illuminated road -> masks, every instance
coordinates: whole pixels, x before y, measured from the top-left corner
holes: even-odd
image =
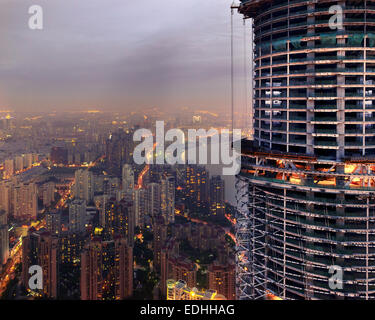
[[[149,171],[150,167],[147,163],[146,165],[142,171],[139,175],[138,178],[137,187],[135,188],[140,189],[144,188],[144,177],[147,173]],[[153,148],[154,149],[145,156],[149,159],[153,156],[153,153],[157,145],[157,143],[154,143]]]
[[[0,276],[0,296],[2,295],[6,288],[10,280],[14,279],[15,273],[14,275],[15,267],[16,265],[21,262],[22,256],[22,237],[20,237],[18,241],[15,246],[14,246],[10,252],[10,256],[8,261],[3,271]],[[33,227],[37,230],[41,230],[40,229],[45,227],[45,222],[43,219],[42,221],[38,221],[31,223],[28,227]]]
[[[138,178],[137,189],[141,189],[144,188],[143,180],[145,175],[149,170],[149,165],[146,165],[142,171],[139,175]]]
[[[21,262],[22,256],[22,237],[20,237],[17,243],[12,249],[7,263],[4,267],[0,275],[0,296],[2,295],[6,288],[10,280],[14,279],[15,273],[15,266]],[[65,206],[67,201],[71,196],[71,189],[75,181],[72,181],[69,185],[69,189],[61,195],[61,199],[57,203],[55,207],[56,209],[60,209]],[[46,227],[46,223],[44,219],[35,222],[31,222],[30,225],[24,226],[27,228],[33,227],[37,230],[39,230]],[[87,167],[91,168],[104,158],[104,155],[94,162],[89,164]],[[40,163],[36,163],[38,164],[34,164],[32,168],[34,168],[40,165]],[[23,170],[22,173],[30,170],[30,168]],[[142,175],[141,182],[144,180]],[[147,169],[143,175],[149,170]]]
[[[20,239],[12,250],[11,254],[12,256],[11,258],[5,266],[3,271],[0,277],[0,295],[2,295],[6,288],[10,280],[14,279],[14,273],[16,264],[17,264],[21,261],[22,255],[22,242]]]
[[[225,214],[225,218],[234,226],[235,226],[237,222],[236,223],[236,219],[231,217],[229,214]]]
[[[72,186],[74,185],[75,181],[72,181],[68,186],[68,190],[64,192],[61,194],[61,198],[57,203],[55,207],[56,209],[60,209],[64,207],[65,206],[68,199],[70,199],[71,195]]]
[[[2,295],[6,288],[10,280],[14,279],[15,274],[14,273],[16,265],[21,262],[22,256],[22,238],[21,236],[16,244],[11,250],[9,259],[2,272],[0,275],[0,296]],[[58,209],[62,208],[66,205],[66,201],[69,199],[71,192],[71,187],[74,183],[70,183],[68,191],[63,194],[61,199],[57,203],[55,208]],[[32,223],[26,226],[28,228],[32,227],[38,230],[46,227],[46,223],[44,219]]]

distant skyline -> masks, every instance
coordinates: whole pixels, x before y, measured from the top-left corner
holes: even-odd
[[[0,36],[2,43],[0,54],[0,109],[11,109],[17,111],[41,111],[91,109],[114,111],[132,111],[155,106],[167,110],[184,107],[219,111],[230,110],[230,0],[155,1],[93,0],[66,0],[62,1],[40,0],[0,0]],[[235,14],[236,40],[236,59],[238,87],[243,86],[243,62],[241,17]],[[33,31],[28,28],[28,7],[34,4],[42,5],[44,12],[44,31]],[[240,87],[236,93],[238,106],[244,105],[244,93]]]

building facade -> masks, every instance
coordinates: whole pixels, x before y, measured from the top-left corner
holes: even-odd
[[[228,263],[222,264],[218,263],[212,263],[208,268],[208,278],[209,288],[224,296],[229,300],[236,300],[235,283],[235,265],[232,263]]]
[[[84,200],[88,203],[92,201],[94,196],[94,188],[95,184],[94,177],[92,172],[88,170],[84,170],[79,169],[75,173],[74,198]]]
[[[246,19],[253,18],[255,95],[254,100],[254,140],[242,142],[242,168],[236,183],[239,214],[237,218],[237,298],[242,299],[263,299],[268,292],[285,299],[375,299],[375,197],[375,90],[375,1],[334,1],[242,0],[238,10]],[[343,271],[343,289],[335,289],[329,283],[334,265]]]
[[[169,279],[167,282],[167,300],[227,300],[223,295],[219,294],[214,290],[199,290],[193,286],[193,288],[189,287],[185,281],[181,280],[177,281],[173,279]]]
[[[105,207],[105,225],[104,227],[106,236],[116,236],[127,237],[129,244],[133,244],[134,240],[135,220],[135,212],[132,203],[124,200],[116,201],[113,197],[106,202]]]
[[[122,169],[122,189],[125,191],[131,191],[133,190],[135,186],[135,182],[134,171],[131,165],[127,164],[125,164]]]
[[[210,207],[210,215],[215,216],[219,216],[223,217],[225,214],[225,181],[219,176],[213,176],[210,180],[210,195],[209,199]]]
[[[205,167],[200,165],[187,165],[186,168],[185,186],[187,199],[191,202],[192,209],[199,209],[197,210],[205,209],[207,205],[209,197],[209,174]]]
[[[147,185],[146,198],[146,213],[152,217],[155,217],[159,215],[161,207],[161,188],[160,184],[156,183],[150,183]]]
[[[133,293],[133,254],[132,247],[128,245],[126,238],[116,238],[107,242],[100,239],[94,239],[84,247],[81,257],[81,300],[119,300],[129,298]]]
[[[83,200],[76,199],[69,204],[69,232],[72,233],[77,233],[77,234],[86,232],[85,231],[86,221],[87,220],[86,215],[86,202],[87,201]]]
[[[1,210],[0,211],[0,271],[2,266],[2,265],[6,264],[7,261],[9,257],[9,236],[7,219],[7,215],[5,211]]]
[[[29,219],[34,220],[37,218],[38,210],[38,189],[36,184],[32,183],[22,183],[17,185],[13,189],[13,195],[12,193],[13,199],[13,217],[20,220],[25,219]]]
[[[170,176],[169,176],[164,179],[161,180],[161,214],[168,223],[174,223],[175,219],[175,181],[174,177]]]
[[[61,220],[62,211],[57,209],[47,211],[45,217],[46,224],[46,228],[52,235],[56,235],[56,236],[60,235],[62,231],[62,227]]]
[[[30,290],[29,285],[29,280],[31,276],[29,273],[29,268],[36,265],[41,266],[43,273],[43,288],[39,290],[35,288],[35,292],[45,297],[52,298],[58,298],[58,280],[59,272],[58,274],[59,258],[59,241],[57,237],[53,236],[48,232],[37,231],[31,227],[26,237],[23,238],[22,249],[22,272],[21,281],[24,287],[28,290]]]

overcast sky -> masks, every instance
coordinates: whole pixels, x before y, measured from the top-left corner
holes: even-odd
[[[221,110],[230,106],[230,0],[44,0],[0,0],[0,109],[5,107],[17,110],[44,110],[97,108],[111,110],[133,110],[137,108],[157,106],[163,108],[187,107],[201,109]],[[38,31],[28,29],[29,7],[34,4],[41,5],[44,11],[44,30]],[[239,47],[242,38],[241,17],[236,15],[237,43]],[[236,56],[239,76],[243,57],[239,49]]]

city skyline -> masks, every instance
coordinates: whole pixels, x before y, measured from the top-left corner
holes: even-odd
[[[191,299],[231,299],[235,298],[234,237],[235,210],[226,197],[226,191],[233,195],[234,186],[228,185],[219,174],[210,173],[203,165],[182,164],[178,165],[136,164],[133,155],[136,144],[132,138],[140,126],[155,131],[154,115],[145,116],[145,110],[135,118],[128,114],[117,114],[98,112],[34,115],[10,114],[0,118],[0,298],[7,300],[17,299],[24,300],[46,299],[81,300],[167,299],[166,285],[169,279],[187,280],[192,292]],[[216,115],[190,112],[189,117],[169,117],[165,127],[200,127],[204,118],[206,126],[226,127]],[[43,283],[32,284],[32,270],[39,271]],[[157,157],[155,145],[149,155]]]
[[[129,2],[121,0],[35,0],[0,0],[0,36],[4,45],[0,53],[0,300],[91,300],[95,301],[138,300],[141,306],[131,305],[138,315],[190,315],[193,308],[201,315],[233,314],[238,305],[253,306],[248,302],[219,302],[225,300],[375,300],[375,0],[206,0]],[[184,311],[179,305],[171,300],[184,300]],[[164,300],[153,305],[150,300]],[[188,301],[205,300],[203,304]]]

